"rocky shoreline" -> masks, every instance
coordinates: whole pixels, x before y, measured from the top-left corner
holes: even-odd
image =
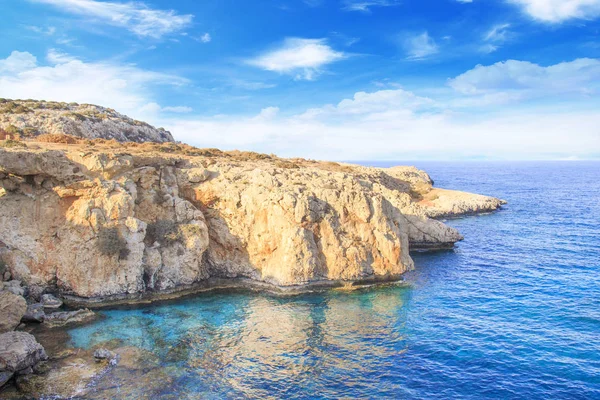
[[[28,142],[22,147],[0,149],[0,257],[7,271],[19,281],[49,289],[61,295],[90,300],[162,292],[166,293],[209,284],[211,280],[244,279],[248,282],[259,282],[282,288],[317,285],[327,281],[346,283],[376,280],[394,280],[413,267],[408,250],[453,248],[454,243],[463,239],[459,232],[438,220],[465,214],[494,211],[504,203],[500,200],[484,196],[435,188],[427,174],[412,167],[377,168],[297,159],[287,160],[261,154],[198,149],[183,145],[167,144],[124,144],[93,142],[76,144]]]
[[[26,140],[0,140],[0,388],[2,398],[22,398],[92,396],[99,377],[109,374],[118,381],[120,372],[141,378],[149,388],[165,377],[155,356],[123,343],[107,343],[90,350],[68,348],[65,327],[92,322],[98,315],[89,309],[169,300],[210,290],[260,290],[285,295],[335,288],[350,290],[374,284],[401,282],[404,273],[414,268],[409,251],[450,249],[463,238],[457,230],[444,224],[441,219],[495,211],[506,202],[495,198],[434,187],[429,175],[413,167],[373,168],[357,165],[300,159],[286,159],[258,153],[197,148],[173,142],[170,134],[98,106],[5,101],[0,132],[10,123],[14,130],[32,133]],[[79,138],[62,133],[76,131]],[[121,135],[123,125],[130,135]]]

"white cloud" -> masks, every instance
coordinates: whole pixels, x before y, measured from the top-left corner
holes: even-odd
[[[54,35],[56,33],[56,29],[54,26],[50,26],[46,28],[42,27],[34,26],[27,26],[26,28],[32,31],[43,35],[50,36]]]
[[[210,34],[209,33],[205,33],[200,37],[200,41],[204,43],[209,43],[212,39]]]
[[[250,81],[239,79],[235,78],[228,82],[229,86],[245,90],[255,90],[268,89],[276,87],[276,85],[262,82]]]
[[[291,157],[298,156],[320,159],[347,160],[365,160],[388,159],[394,160],[435,159],[454,159],[468,157],[512,158],[553,158],[576,155],[584,158],[590,154],[600,155],[600,139],[596,130],[600,123],[600,116],[597,112],[560,113],[541,110],[508,113],[483,119],[474,119],[451,113],[416,114],[409,110],[392,108],[378,118],[369,118],[365,115],[350,117],[346,115],[336,117],[332,116],[326,120],[301,118],[295,116],[269,118],[223,116],[211,118],[177,119],[162,122],[179,140],[205,147],[252,150]],[[574,138],[572,132],[578,132]]]
[[[132,116],[171,130],[178,140],[204,147],[252,150],[288,156],[299,156],[323,159],[413,159],[422,158],[441,159],[473,157],[508,158],[533,158],[600,157],[600,114],[597,110],[600,75],[600,59],[581,59],[545,67],[522,61],[509,61],[488,66],[478,66],[450,80],[448,87],[431,90],[434,96],[426,97],[402,88],[357,93],[336,103],[292,113],[274,106],[264,108],[256,115],[223,115],[212,117],[190,114],[191,108],[183,106],[162,107],[154,98],[152,88],[156,85],[186,84],[185,80],[176,76],[143,70],[135,66],[103,62],[91,63],[57,57],[53,66],[40,66],[33,54],[14,51],[7,59],[0,59],[0,97],[41,99],[84,102],[106,105]],[[544,97],[544,104],[528,103],[527,99]],[[188,115],[169,115],[175,112],[188,112]]]
[[[150,102],[139,108],[144,114],[149,115],[156,115],[161,112],[174,113],[188,113],[193,111],[192,107],[182,106],[173,106],[161,107],[158,103],[154,102]]]
[[[297,117],[301,119],[325,119],[335,117],[347,118],[349,116],[367,115],[369,119],[382,117],[391,111],[395,111],[400,110],[414,112],[412,111],[427,109],[435,106],[435,102],[431,99],[418,96],[411,92],[400,89],[393,90],[382,90],[371,93],[363,92],[359,92],[355,93],[352,99],[345,99],[341,101],[336,105],[328,105],[318,108],[309,109]]]
[[[333,50],[324,39],[286,38],[282,46],[276,49],[268,51],[254,58],[246,61],[249,64],[270,71],[295,75],[296,79],[301,79],[312,80],[320,73],[322,68],[326,65],[342,59],[346,57],[344,53]]]
[[[13,51],[10,56],[5,59],[0,59],[0,73],[4,74],[7,73],[17,73],[24,69],[29,69],[35,67],[37,61],[35,57],[31,54],[27,52]]]
[[[179,140],[202,146],[230,149],[247,149],[287,156],[299,156],[322,159],[443,159],[482,157],[509,159],[537,158],[600,157],[600,115],[589,101],[598,101],[597,93],[587,91],[600,81],[600,60],[583,59],[547,67],[525,62],[510,61],[486,67],[478,66],[449,81],[452,90],[435,98],[424,97],[403,89],[358,92],[351,98],[290,115],[275,107],[264,108],[257,116],[226,115],[164,120],[161,124],[169,128]],[[562,100],[546,105],[526,102],[534,96]],[[439,87],[436,93],[444,93]]]
[[[277,107],[271,107],[273,106],[269,107],[263,108],[257,116],[253,118],[256,121],[272,120],[273,119],[279,114],[280,109]]]
[[[176,113],[189,113],[193,111],[194,110],[190,107],[186,106],[168,106],[162,108],[162,111]]]
[[[518,92],[525,96],[567,94],[571,93],[578,94],[593,94],[598,88],[600,80],[600,60],[583,58],[569,62],[565,62],[545,67],[530,62],[510,60],[487,66],[478,65],[473,69],[466,72],[448,81],[449,85],[461,94],[480,94]]]
[[[395,0],[344,0],[342,9],[347,11],[351,11],[370,12],[372,7],[380,7],[395,6],[399,5],[399,1]]]
[[[508,0],[506,1],[519,5],[528,14],[533,18],[540,21],[552,23],[557,23],[572,19],[593,19],[600,16],[600,0]]]
[[[487,43],[479,47],[479,50],[483,53],[488,53],[486,54],[492,53],[498,50],[499,47],[496,45],[491,44]]]
[[[402,40],[402,45],[408,55],[408,58],[414,60],[421,60],[438,53],[439,49],[433,38],[429,36],[428,32],[424,32],[417,35],[411,35],[405,36]]]
[[[12,52],[8,58],[0,60],[0,97],[11,98],[26,98],[97,104],[114,108],[126,114],[140,118],[149,116],[142,108],[153,97],[152,87],[156,85],[185,85],[187,80],[173,75],[144,70],[133,65],[104,62],[87,63],[65,54],[50,50],[48,57],[54,66],[40,66],[35,56],[27,52]]]
[[[180,15],[173,10],[163,10],[153,9],[141,2],[130,2],[126,3],[89,0],[30,0],[30,1],[52,5],[66,12],[84,16],[96,21],[124,28],[140,36],[158,38],[170,33],[182,30],[191,24],[194,15]]]
[[[50,49],[47,54],[46,58],[47,58],[48,62],[54,65],[67,63],[76,60],[76,58],[70,55],[55,49]]]

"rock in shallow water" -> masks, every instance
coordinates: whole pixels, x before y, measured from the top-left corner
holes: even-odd
[[[24,374],[33,372],[32,368],[41,361],[45,360],[48,358],[44,349],[31,334],[24,332],[10,332],[0,335],[0,381],[5,379],[4,384],[14,374]]]
[[[45,316],[44,323],[47,327],[53,328],[63,326],[70,324],[84,323],[92,320],[96,318],[96,314],[92,311],[88,309],[79,309],[81,310],[72,311],[56,312]]]
[[[119,356],[115,353],[105,348],[101,348],[94,351],[94,357],[98,363],[99,362],[106,360],[112,365],[117,365]]]
[[[24,315],[27,309],[27,305],[24,298],[9,291],[5,290],[0,292],[0,333],[14,330],[19,324],[23,315]]]

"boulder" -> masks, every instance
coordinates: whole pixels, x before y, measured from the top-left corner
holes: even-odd
[[[45,289],[45,287],[38,285],[30,285],[28,288],[28,298],[35,302],[40,302]]]
[[[21,287],[21,281],[16,280],[12,280],[4,283],[4,289],[16,295],[20,296],[24,296],[25,294],[25,288]]]
[[[44,308],[49,309],[56,309],[60,308],[63,304],[62,300],[58,299],[58,298],[51,294],[43,294],[41,298],[41,304],[42,302]]]
[[[35,322],[40,323],[44,321],[45,317],[45,313],[43,304],[39,303],[27,305],[27,309],[25,313],[22,318],[22,322]]]
[[[119,356],[115,353],[105,348],[100,348],[95,350],[93,355],[96,361],[98,362],[107,361],[112,365],[117,365]]]
[[[24,298],[9,291],[5,290],[0,293],[0,333],[11,331],[15,329],[20,324],[21,320],[27,309],[27,305]]]
[[[33,372],[33,368],[40,362],[48,358],[44,349],[31,334],[24,332],[8,332],[0,335],[0,385],[6,383],[14,373],[22,375]]]
[[[14,374],[13,372],[7,371],[2,371],[4,372],[0,372],[0,388],[7,382],[11,379]]]

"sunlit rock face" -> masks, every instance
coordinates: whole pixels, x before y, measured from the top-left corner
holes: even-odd
[[[70,145],[28,142],[28,148],[0,149],[0,255],[13,277],[29,284],[55,287],[64,293],[86,298],[96,298],[186,288],[213,278],[243,278],[284,287],[331,281],[393,280],[414,266],[408,252],[411,245],[421,248],[448,248],[462,238],[457,231],[430,217],[494,209],[501,204],[497,200],[459,192],[444,191],[442,197],[427,174],[412,167],[381,169],[353,165],[301,160],[286,160],[260,154],[197,149],[182,145],[131,144],[119,145],[103,142]]]
[[[0,99],[0,129],[13,136],[29,137],[46,134],[66,134],[81,138],[92,139],[114,139],[122,142],[126,141],[141,142],[173,142],[171,133],[161,128],[156,128],[144,122],[133,119],[119,113],[112,109],[96,105],[32,100],[20,100]]]

